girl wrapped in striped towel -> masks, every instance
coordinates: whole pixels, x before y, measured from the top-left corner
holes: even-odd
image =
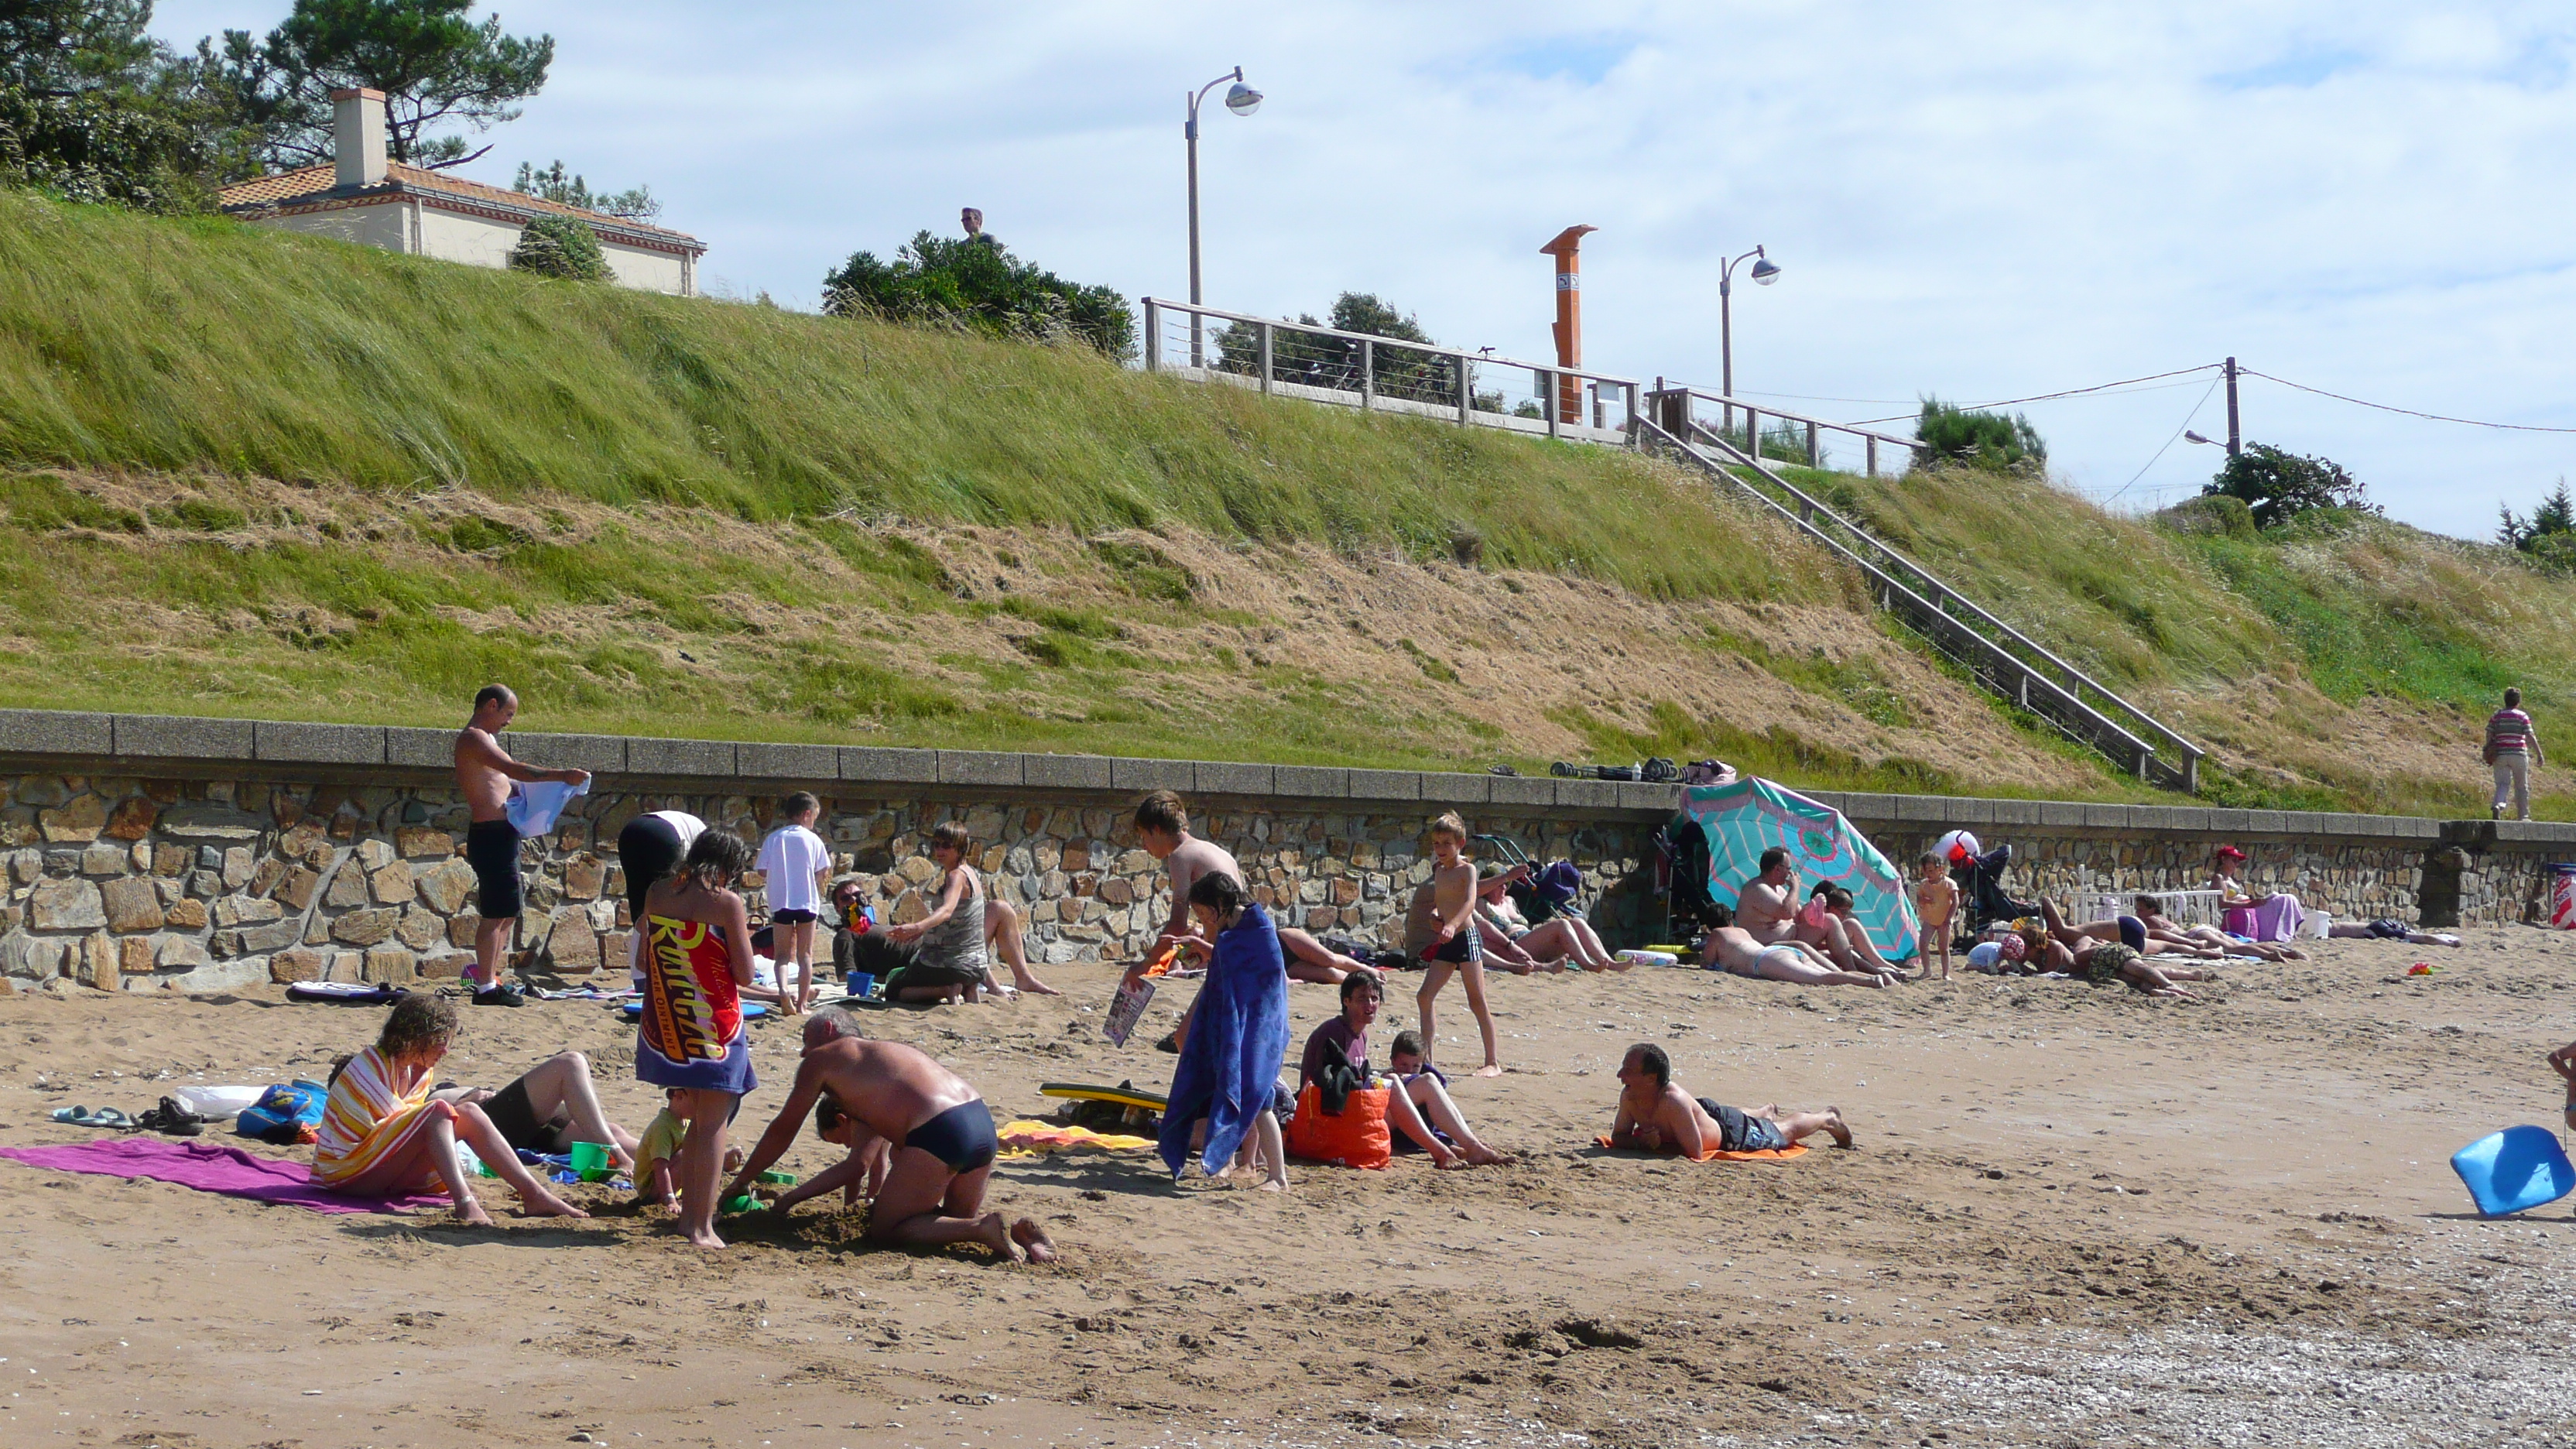
[[[357,1194],[387,1196],[445,1189],[463,1221],[484,1226],[492,1221],[472,1192],[456,1151],[461,1138],[517,1192],[526,1215],[584,1217],[585,1213],[560,1199],[518,1162],[516,1154],[478,1106],[431,1099],[432,1070],[446,1054],[458,1026],[454,1004],[431,995],[411,995],[393,1005],[376,1044],[347,1059],[332,1075],[312,1175],[317,1186]]]

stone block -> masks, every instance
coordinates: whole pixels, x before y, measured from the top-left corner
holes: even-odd
[[[411,868],[404,862],[394,859],[369,875],[369,886],[374,903],[381,905],[393,905],[405,903],[413,899],[415,884]]]
[[[732,742],[664,739],[634,739],[626,741],[625,768],[628,773],[643,776],[678,777],[734,777],[734,747]]]
[[[117,942],[119,956],[118,969],[121,976],[150,974],[155,968],[155,945],[150,938],[142,936],[127,936]]]
[[[476,891],[477,881],[471,866],[459,858],[451,857],[435,867],[415,874],[416,893],[421,903],[442,915],[454,915]]]
[[[939,750],[937,754],[938,783],[978,786],[1019,786],[1024,783],[1023,756],[1009,752],[965,751]]]
[[[163,759],[249,761],[255,759],[253,721],[175,716],[119,715],[112,717],[114,754],[131,759]]]
[[[1034,788],[1094,790],[1112,789],[1110,757],[1091,755],[1033,754],[1022,755],[1023,783]]]
[[[319,874],[309,868],[299,865],[289,870],[273,896],[292,911],[301,912],[309,908],[321,880]]]
[[[395,946],[378,946],[365,951],[362,972],[363,981],[378,984],[405,984],[417,979],[417,959],[410,950]]]
[[[607,872],[607,864],[595,856],[584,854],[574,858],[565,865],[563,877],[563,894],[567,899],[575,901],[589,901],[600,896]]]
[[[470,952],[447,952],[429,956],[421,961],[419,969],[421,977],[436,979],[455,979],[466,974],[476,960]]]
[[[1471,813],[1486,806],[1492,799],[1492,781],[1498,778],[1482,772],[1425,771],[1416,776],[1420,800],[1427,804],[1454,807]],[[1358,799],[1358,787],[1354,781],[1353,796]]]
[[[2028,800],[1996,799],[1993,803],[1993,824],[1998,827],[2035,826],[2041,823],[2040,802]]]
[[[1556,801],[1555,780],[1551,777],[1489,776],[1487,780],[1488,801],[1494,807],[1552,809]]]
[[[56,806],[39,810],[37,824],[44,840],[56,843],[94,842],[108,821],[107,804],[94,794],[84,792]]]
[[[371,838],[357,841],[352,848],[352,854],[364,870],[371,872],[381,869],[394,861],[396,852],[390,843],[381,839]]]
[[[384,765],[387,756],[384,727],[317,723],[260,721],[253,725],[253,757],[263,762],[283,762],[348,765]]]
[[[1652,814],[1658,817],[1668,817],[1680,809],[1684,787],[1676,783],[1612,782],[1617,784],[1621,809],[1629,811]]]
[[[1267,799],[1276,788],[1275,771],[1271,765],[1231,762],[1192,761],[1193,782],[1192,793],[1201,796],[1220,795]]]
[[[399,727],[387,727],[385,731],[385,764],[403,769],[446,771],[452,770],[457,732],[448,730]]]
[[[304,934],[301,923],[293,921],[280,921],[248,926],[232,934],[236,955],[256,954],[283,949],[299,944]]]
[[[1348,770],[1343,768],[1281,765],[1274,769],[1276,794],[1285,801],[1316,800],[1343,801],[1349,799]]]
[[[476,934],[480,925],[480,916],[471,912],[452,914],[447,924],[448,943],[452,946],[470,950],[476,946]]]
[[[554,929],[549,934],[546,945],[546,957],[556,972],[564,974],[588,974],[601,965],[599,938],[584,909],[564,908],[555,913]]]
[[[2171,821],[2170,829],[2177,832],[2200,832],[2209,829],[2209,809],[2204,806],[2178,805],[2163,808]]]
[[[127,852],[118,846],[94,844],[86,848],[80,855],[80,870],[83,875],[95,878],[121,876],[126,871],[130,858]]]
[[[160,804],[144,795],[133,795],[120,800],[110,812],[102,832],[108,837],[129,842],[142,840],[148,836],[160,812]]]
[[[838,752],[838,778],[845,783],[918,785],[938,782],[936,750],[874,747],[842,747]]]
[[[1159,789],[1169,789],[1188,797],[1197,790],[1195,761],[1113,757],[1111,761],[1111,788],[1121,792],[1144,793]]]
[[[89,881],[75,878],[45,879],[35,886],[28,903],[28,922],[34,929],[42,931],[66,931],[104,928],[106,919],[99,887]]]
[[[2225,836],[2233,836],[2245,834],[2250,828],[2251,812],[2240,809],[2212,808],[2209,813],[2208,829],[2213,833]]]
[[[677,774],[731,774],[734,748],[730,742],[628,740],[624,737],[565,734],[512,734],[505,743],[514,755],[522,761],[546,769],[582,769],[596,774],[649,773],[636,761],[634,745],[653,744],[695,747],[681,752],[686,758],[720,760],[713,769],[665,768],[650,773]]]
[[[165,907],[165,925],[171,929],[200,930],[208,927],[210,916],[206,902],[198,899],[182,898],[171,902]]]
[[[344,862],[333,874],[324,894],[324,905],[335,909],[355,907],[364,904],[367,898],[366,881],[363,870],[354,860]]]
[[[371,946],[380,944],[392,935],[398,920],[398,912],[390,908],[369,908],[347,912],[330,923],[330,939],[345,945],[356,946]]]
[[[160,929],[165,924],[165,913],[153,881],[147,877],[124,877],[105,882],[101,889],[102,907],[108,929],[122,934]]]
[[[237,960],[220,963],[205,964],[162,983],[166,988],[190,995],[208,995],[238,991],[268,981],[267,962],[260,960]]]
[[[299,947],[275,953],[268,962],[269,979],[276,984],[319,981],[323,979],[328,962],[320,951]]]
[[[1580,810],[1600,812],[1616,812],[1620,807],[1620,782],[1582,779],[1560,779],[1555,781],[1557,788],[1557,808],[1561,810]]]
[[[1896,795],[1890,797],[1891,807],[1889,818],[1899,822],[1944,823],[1951,817],[1953,807],[1957,802],[1951,797]]]
[[[839,748],[831,745],[790,744],[742,742],[735,745],[735,773],[742,779],[805,784],[833,782],[840,777]]]
[[[2082,808],[2082,825],[2094,828],[2107,828],[2133,832],[2140,828],[2140,822],[2135,818],[2132,807],[2118,804],[2085,803]]]
[[[2289,817],[2287,812],[2279,811],[2257,810],[2247,812],[2247,833],[2266,834],[2284,834],[2289,829]]]
[[[255,868],[254,854],[248,846],[237,846],[225,850],[222,855],[221,878],[228,889],[238,890],[248,884]]]
[[[0,711],[0,753],[103,755],[114,753],[112,716],[96,713],[9,709]]]
[[[404,911],[398,924],[396,934],[401,943],[416,951],[425,951],[442,944],[445,931],[445,922],[439,915],[414,905]]]
[[[432,860],[454,856],[457,839],[446,830],[427,826],[404,826],[396,829],[394,843],[397,853],[405,859]]]

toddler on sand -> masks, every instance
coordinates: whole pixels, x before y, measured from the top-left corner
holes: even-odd
[[[1915,888],[1915,902],[1922,935],[1921,948],[1925,957],[1925,974],[1929,974],[1931,957],[1937,943],[1941,979],[1947,980],[1950,973],[1951,922],[1956,910],[1959,893],[1958,885],[1948,878],[1948,863],[1938,854],[1926,851],[1920,858],[1921,879]]]

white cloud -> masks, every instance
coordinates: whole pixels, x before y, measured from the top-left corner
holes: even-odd
[[[1388,296],[1445,340],[1543,357],[1553,298],[1539,244],[1573,221],[1603,228],[1586,243],[1586,358],[1596,367],[1715,383],[1717,257],[1763,242],[1787,270],[1779,286],[1739,296],[1736,372],[1745,390],[1851,398],[2000,399],[2238,357],[2264,373],[2437,412],[2576,427],[2558,359],[2576,325],[2563,161],[2574,135],[2568,13],[2528,4],[2435,13],[2395,3],[2261,7],[1646,3],[1191,6],[1096,1],[1053,5],[501,5],[508,28],[558,37],[555,78],[472,174],[505,181],[519,161],[562,158],[597,184],[650,183],[732,286],[810,305],[825,271],[862,246],[883,253],[972,203],[1016,250],[1063,273],[1135,294],[1184,292],[1181,92],[1239,63],[1270,100],[1250,121],[1210,110],[1201,155],[1209,301],[1245,311],[1320,311],[1345,287]],[[2487,432],[2371,414],[2253,380],[2245,384],[2247,436],[2345,462],[2400,518],[2484,535],[2500,495],[2521,507],[2569,467],[2576,438]],[[2122,486],[2181,424],[2204,385],[2031,407],[2064,474],[2097,494]],[[286,6],[165,0],[156,28],[182,43],[225,24],[264,31]],[[2176,443],[2124,501],[2171,499],[2207,475],[2214,452]],[[1829,417],[1893,413],[1900,405],[1813,404]],[[2215,397],[2193,425],[2224,431]]]

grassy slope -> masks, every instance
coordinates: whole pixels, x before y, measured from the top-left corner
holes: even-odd
[[[1180,624],[1204,612],[1187,570],[1154,549],[1152,534],[1423,561],[1480,549],[1483,567],[1595,578],[1649,599],[1849,607],[1852,583],[1782,536],[1656,467],[1617,453],[1287,404],[1135,374],[1074,353],[474,271],[214,221],[167,223],[0,193],[0,496],[24,545],[0,550],[0,696],[13,702],[442,722],[462,689],[502,672],[547,692],[555,724],[781,737],[852,737],[1411,764],[1512,752],[1472,715],[1292,681],[1200,710],[1152,707],[1156,679],[1187,698],[1194,661],[1141,654],[1121,621]],[[1818,477],[1815,483],[2003,613],[2222,747],[2225,799],[2464,808],[2466,772],[2360,756],[2334,732],[2346,714],[2417,705],[2424,730],[2456,729],[2508,678],[2532,692],[2548,737],[2568,740],[2573,590],[2479,549],[2380,524],[2263,543],[2184,538],[2096,512],[2033,482]],[[1955,789],[1938,764],[1862,757],[1658,704],[1615,719],[1572,705],[1549,715],[1604,750],[1731,751],[1793,781]],[[952,577],[935,528],[964,524],[1090,539],[1045,572],[1098,575],[1116,607],[1054,611]],[[1876,720],[1905,713],[1877,671],[1843,657],[1772,655],[1723,630],[1700,642]],[[943,679],[901,667],[907,648],[1001,613],[1015,657],[951,659]],[[795,605],[846,611],[865,628],[802,633],[763,620]]]

